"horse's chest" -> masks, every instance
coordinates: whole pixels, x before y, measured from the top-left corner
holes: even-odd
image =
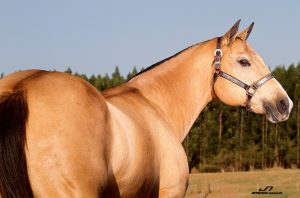
[[[136,180],[134,182],[130,181],[128,181],[127,185],[124,186],[120,188],[120,193],[122,198],[125,197],[145,197],[145,198],[149,197],[153,197],[152,195],[159,191],[159,181],[158,177],[153,177],[155,176],[150,177],[146,177],[142,174],[138,177],[132,179]]]
[[[121,197],[152,197],[153,192],[158,192],[159,187],[160,161],[160,156],[158,152],[157,145],[153,139],[149,134],[144,134],[144,137],[138,136],[131,139],[131,144],[126,144],[126,141],[121,142],[120,145],[123,143],[125,148],[122,152],[118,151],[118,159],[114,159],[115,164],[112,165],[114,172],[113,179],[115,180],[114,182],[117,187]]]
[[[126,172],[121,175],[116,175],[116,178],[113,178],[116,186],[118,189],[120,197],[124,198],[128,197],[153,197],[153,193],[157,192],[158,194],[159,188],[159,169],[155,162],[156,161],[145,160],[143,163],[138,166],[136,164],[131,167],[128,168]],[[113,182],[109,183],[113,184]]]

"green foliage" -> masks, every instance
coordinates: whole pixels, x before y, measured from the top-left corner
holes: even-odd
[[[264,116],[258,115],[251,113],[248,116],[246,112],[235,107],[229,107],[224,105],[220,105],[218,101],[214,101],[208,105],[198,118],[187,137],[188,141],[188,145],[183,144],[189,159],[190,169],[202,164],[211,164],[216,165],[226,171],[235,170],[242,170],[261,169],[270,167],[279,166],[286,168],[295,167],[300,167],[300,160],[299,135],[297,136],[297,125],[299,134],[300,116],[298,105],[300,101],[300,62],[297,66],[291,65],[287,68],[280,66],[274,69],[274,74],[276,78],[282,85],[294,103],[294,107],[291,113],[289,120],[285,122],[277,124],[273,124],[267,121]],[[221,130],[221,139],[218,134]]]
[[[126,79],[122,76],[119,70],[118,66],[116,66],[114,71],[110,77],[108,74],[103,75],[105,76],[97,75],[98,76],[94,75],[94,74],[89,77],[88,76],[84,74],[80,74],[76,72],[75,73],[69,68],[64,72],[71,74],[72,74],[81,78],[87,81],[94,86],[99,90],[103,90],[112,87],[117,86],[123,83],[127,80],[132,76],[137,73],[136,68],[133,69],[132,73],[128,74],[128,78]]]
[[[129,73],[128,72],[127,79],[131,79],[132,77],[138,73],[136,67],[134,67],[132,71]]]
[[[121,76],[118,66],[117,67],[116,65],[115,70],[112,74],[112,78],[110,79],[110,83],[111,81],[110,87],[113,87],[121,84],[125,82],[125,79]]]
[[[68,67],[68,68],[65,72],[69,74],[72,74],[72,71],[70,67]]]
[[[199,170],[201,172],[212,173],[221,172],[221,169],[218,167],[214,165],[204,165],[200,167]]]

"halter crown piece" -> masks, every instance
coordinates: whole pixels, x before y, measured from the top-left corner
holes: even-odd
[[[245,83],[225,72],[221,71],[221,60],[223,53],[221,49],[221,37],[219,37],[218,36],[216,49],[214,53],[214,59],[215,69],[213,79],[213,89],[214,91],[214,86],[216,81],[218,77],[220,77],[224,78],[241,87],[246,90],[246,97],[245,106],[240,106],[248,111],[251,111],[251,100],[253,96],[256,92],[258,88],[259,88],[268,81],[274,77],[272,73],[270,73],[265,76],[259,80],[249,85]],[[215,92],[214,92],[216,96],[217,96]]]

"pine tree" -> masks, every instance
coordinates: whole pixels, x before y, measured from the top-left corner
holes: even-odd
[[[128,72],[127,79],[128,81],[130,79],[138,73],[136,68],[135,65],[133,69],[129,74]]]
[[[65,72],[65,73],[72,74],[72,71],[70,67],[68,67],[66,71]]]
[[[116,65],[115,70],[112,74],[112,80],[111,78],[112,82],[112,86],[116,86],[121,84],[125,81],[123,77],[121,76],[118,66],[117,67]]]

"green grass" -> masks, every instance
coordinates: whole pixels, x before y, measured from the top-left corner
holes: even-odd
[[[273,198],[282,198],[286,197],[291,198],[300,198],[300,170],[290,169],[271,169],[269,170],[259,171],[245,172],[223,173],[207,173],[191,174],[189,181],[190,181],[187,193],[186,198],[193,198],[200,197],[215,198],[219,197],[224,198],[254,198],[266,198],[264,197]],[[251,192],[256,191],[260,188],[264,189],[267,186],[273,186],[272,192],[282,192],[282,195],[252,195]]]

